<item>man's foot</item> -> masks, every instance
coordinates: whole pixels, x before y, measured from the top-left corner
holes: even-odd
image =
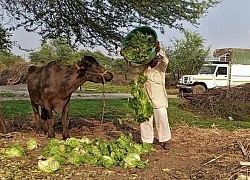
[[[162,142],[162,144],[161,145],[164,150],[170,150],[170,143],[166,141],[167,142]]]

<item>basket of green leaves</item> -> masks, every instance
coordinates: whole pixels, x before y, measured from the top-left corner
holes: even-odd
[[[142,26],[136,28],[129,33],[128,34],[124,39],[121,46],[122,50],[122,55],[124,56],[125,60],[138,64],[145,64],[151,61],[156,55],[156,49],[155,44],[157,40],[157,35],[155,31],[150,27],[146,26]]]

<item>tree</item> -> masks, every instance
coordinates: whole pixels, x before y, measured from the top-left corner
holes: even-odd
[[[0,52],[4,52],[8,53],[10,50],[12,46],[12,44],[10,40],[10,37],[11,35],[8,30],[3,27],[1,23],[1,19],[0,21]]]
[[[186,30],[184,30],[184,39],[177,39],[171,40],[173,44],[172,47],[167,47],[166,51],[170,60],[168,70],[174,74],[175,75],[177,74],[179,79],[181,75],[186,74],[192,74],[197,73],[204,62],[205,57],[207,57],[210,53],[211,46],[206,48],[203,46],[205,40],[203,39],[199,33]]]
[[[183,22],[185,21],[196,26],[199,24],[197,20],[206,15],[208,9],[217,5],[221,0],[156,0],[152,1],[146,0],[137,1],[131,0],[50,0],[3,0],[0,2],[0,6],[12,19],[13,17],[18,24],[14,28],[22,27],[29,32],[36,32],[40,34],[44,40],[49,39],[53,39],[59,37],[65,37],[72,44],[76,45],[79,43],[87,47],[102,46],[111,51],[115,44],[116,48],[121,42],[126,32],[135,26],[144,25],[149,25],[160,30],[164,34],[164,27],[169,26],[170,28],[183,29]]]
[[[4,52],[0,52],[0,70],[4,69],[5,68],[12,68],[15,63],[18,62],[24,62],[25,60],[19,56],[16,56],[9,53]]]
[[[31,52],[29,56],[31,62],[35,64],[43,64],[47,63],[51,61],[56,61],[63,64],[70,64],[75,61],[74,52],[74,51],[71,46],[67,44],[67,42],[65,38],[56,38],[58,39],[49,40],[48,43],[43,44],[41,48],[41,50],[35,52]]]

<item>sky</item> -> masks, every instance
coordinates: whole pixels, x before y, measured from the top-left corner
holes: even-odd
[[[225,0],[213,8],[209,9],[208,13],[206,16],[199,20],[200,25],[196,27],[186,23],[185,24],[184,28],[190,30],[190,31],[199,33],[205,40],[204,46],[207,47],[211,46],[211,53],[218,48],[226,48],[230,47],[235,48],[250,48],[250,0]],[[38,34],[32,33],[28,33],[21,29],[13,33],[12,39],[18,42],[23,48],[28,49],[32,49],[39,50],[40,46],[40,38]],[[157,31],[159,41],[165,46],[171,45],[170,40],[175,38],[182,39],[183,35],[177,30],[166,27],[164,35]],[[22,51],[14,47],[12,51],[15,55],[19,55],[27,60],[29,52]],[[99,50],[105,54],[105,50],[102,48],[98,48],[94,50]]]

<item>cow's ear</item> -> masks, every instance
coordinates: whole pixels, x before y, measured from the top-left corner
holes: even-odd
[[[87,65],[91,65],[95,62],[97,62],[95,58],[91,56],[84,55],[82,59],[82,61],[84,61]]]
[[[81,77],[85,76],[85,74],[86,70],[82,68],[81,68],[77,70],[78,75],[77,78],[81,78]]]

